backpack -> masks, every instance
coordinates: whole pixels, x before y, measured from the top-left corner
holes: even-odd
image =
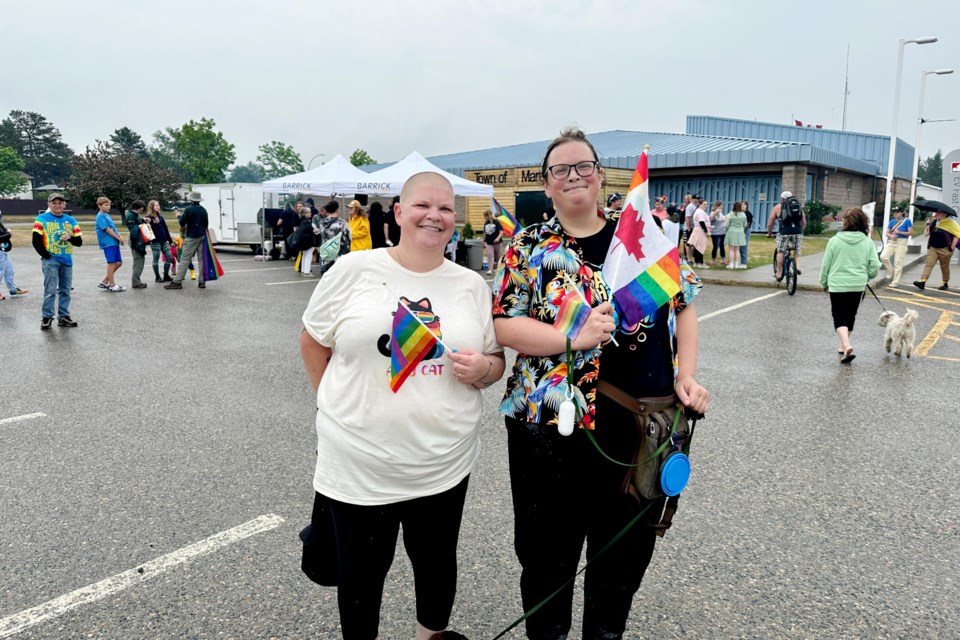
[[[783,223],[790,226],[796,226],[801,223],[802,215],[802,208],[798,199],[794,196],[790,196],[783,202],[780,215]]]
[[[12,249],[12,244],[11,240],[12,236],[11,232],[0,222],[0,251],[8,252]]]

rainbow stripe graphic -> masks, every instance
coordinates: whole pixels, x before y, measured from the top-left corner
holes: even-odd
[[[515,217],[498,202],[495,198],[492,198],[492,207],[495,213],[495,219],[500,223],[503,230],[503,235],[507,237],[511,237],[524,228]]]
[[[576,291],[566,293],[558,310],[555,321],[553,326],[572,341],[576,339],[591,313],[591,308],[580,293]]]
[[[427,328],[403,303],[399,301],[398,308],[393,318],[391,342],[391,375],[390,388],[395,394],[413,371],[417,364],[423,360],[431,351],[438,341],[436,335]]]
[[[614,237],[604,262],[603,275],[613,293],[614,300],[622,313],[624,324],[634,325],[655,312],[680,291],[679,253],[675,244],[666,238],[654,221],[649,206],[648,156],[646,147],[638,161],[623,211],[618,222]]]

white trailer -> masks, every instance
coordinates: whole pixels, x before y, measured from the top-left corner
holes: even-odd
[[[261,226],[264,206],[273,206],[270,202],[265,203],[262,183],[219,183],[194,185],[193,190],[201,194],[202,204],[209,214],[209,228],[213,231],[217,244],[236,245],[248,245],[255,253],[263,241]],[[275,198],[275,194],[266,194],[271,201]]]

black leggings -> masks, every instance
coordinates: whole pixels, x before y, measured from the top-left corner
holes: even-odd
[[[413,568],[416,599],[417,621],[427,629],[442,630],[447,627],[455,598],[457,577],[457,545],[469,475],[454,487],[438,494],[385,505],[362,506],[329,500],[336,533],[339,558],[338,602],[343,640],[372,640],[377,637],[384,582],[394,557],[399,530],[402,524],[404,546]]]
[[[844,292],[834,292],[830,291],[831,310],[834,324],[834,328],[845,327],[851,332],[853,331],[856,315],[863,295],[863,291]]]
[[[716,260],[718,249],[722,260],[726,258],[724,242],[725,236],[721,234],[722,235],[711,235],[712,247],[711,258]]]

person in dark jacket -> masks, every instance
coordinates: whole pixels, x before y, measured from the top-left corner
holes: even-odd
[[[396,220],[395,211],[395,207],[400,201],[399,196],[395,196],[385,215],[384,232],[386,236],[386,242],[387,246],[398,246],[401,234],[401,229]]]
[[[202,254],[202,246],[207,237],[208,221],[208,214],[205,208],[199,204],[203,199],[199,192],[194,191],[189,194],[188,199],[191,203],[184,210],[180,218],[181,234],[184,238],[183,245],[178,257],[178,268],[173,280],[165,285],[164,289],[182,289],[182,282],[186,275],[188,267],[194,258],[200,265]],[[198,288],[205,288],[204,272],[201,265],[199,272]]]
[[[300,212],[303,207],[303,203],[297,202],[295,206],[287,202],[281,215],[281,235],[284,240],[285,253],[284,258],[290,260],[295,260],[297,252],[291,245],[291,237],[295,230],[300,218]]]
[[[172,282],[169,272],[173,259],[171,248],[172,238],[166,222],[161,213],[160,203],[156,200],[151,200],[148,204],[146,212],[146,218],[154,234],[154,240],[150,242],[152,254],[152,266],[155,276],[155,282]],[[162,278],[160,274],[159,261],[162,254],[165,260]]]
[[[371,203],[368,215],[371,232],[371,236],[372,244],[374,249],[386,247],[385,222],[385,216],[382,204],[377,201]]]
[[[146,206],[138,200],[133,202],[124,214],[124,222],[129,232],[129,243],[133,258],[133,264],[131,277],[132,288],[137,289],[147,288],[147,284],[141,281],[141,275],[145,264],[146,246],[138,226],[144,222],[142,216]]]

